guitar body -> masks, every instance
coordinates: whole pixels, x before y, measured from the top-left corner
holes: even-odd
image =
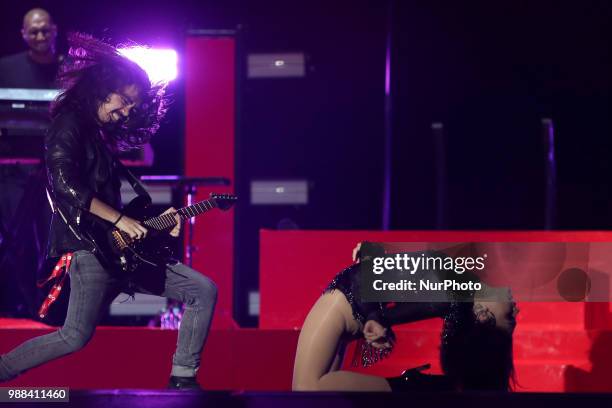
[[[131,239],[129,235],[114,227],[109,223],[96,217],[86,229],[89,239],[94,242],[100,259],[107,268],[118,270],[128,273],[133,273],[143,266],[152,267],[163,267],[173,255],[168,243],[168,231],[148,228],[147,238],[140,240]],[[138,196],[122,209],[124,215],[144,223],[148,219],[153,217],[151,203],[145,196]]]
[[[171,228],[161,230],[157,230],[153,228],[148,228],[146,239],[138,240],[133,240],[126,234],[115,228],[107,233],[107,239],[109,247],[113,249],[113,258],[118,260],[118,266],[126,272],[133,273],[142,266],[163,268],[173,255],[172,251],[169,244],[169,232]],[[143,223],[154,216],[151,211],[151,202],[143,196],[138,196],[131,201],[123,210],[124,214]]]
[[[134,273],[143,268],[163,268],[173,257],[169,233],[175,226],[177,213],[183,220],[198,215],[213,208],[224,210],[229,209],[237,199],[236,196],[211,194],[211,199],[180,209],[174,214],[159,215],[151,213],[151,201],[143,196],[139,196],[132,200],[123,210],[123,214],[141,222],[148,230],[146,238],[139,240],[131,239],[128,234],[114,227],[109,223],[98,218],[86,228],[88,238],[93,241],[98,251],[100,260],[108,267],[112,269],[118,269],[126,273]]]

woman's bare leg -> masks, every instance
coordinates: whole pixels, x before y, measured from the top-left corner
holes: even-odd
[[[293,390],[300,391],[333,390],[362,391],[390,391],[390,387],[384,378],[345,371],[332,371],[339,367],[341,357],[338,352],[339,347],[346,336],[353,336],[359,333],[361,324],[353,318],[350,305],[342,292],[335,290],[320,297],[309,313],[302,328],[298,342],[294,367],[293,380]]]
[[[338,345],[333,362],[332,363],[328,372],[334,372],[340,370],[343,362],[348,341],[347,339],[341,339]]]

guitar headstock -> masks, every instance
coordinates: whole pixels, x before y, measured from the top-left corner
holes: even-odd
[[[226,194],[210,193],[210,199],[214,201],[219,209],[224,210],[224,211],[230,209],[234,205],[238,198],[238,197],[230,194]]]

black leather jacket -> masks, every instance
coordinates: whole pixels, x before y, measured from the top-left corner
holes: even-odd
[[[91,200],[95,197],[119,210],[121,206],[120,180],[113,156],[101,139],[99,127],[91,120],[86,120],[71,111],[60,115],[54,120],[45,138],[45,159],[48,178],[48,189],[56,210],[52,217],[47,252],[48,257],[57,257],[66,252],[84,249],[93,251],[93,245],[83,234],[87,219],[95,216],[89,212]]]

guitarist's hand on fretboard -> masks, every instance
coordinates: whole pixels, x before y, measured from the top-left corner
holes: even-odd
[[[177,212],[177,210],[173,207],[171,207],[165,211],[160,215],[162,215],[170,213],[174,213],[176,221],[176,225],[169,233],[171,236],[176,238],[180,235],[181,227],[181,219]]]
[[[124,214],[116,225],[116,228],[126,233],[133,239],[141,239],[145,237],[147,233],[147,229],[138,221],[125,215]]]

